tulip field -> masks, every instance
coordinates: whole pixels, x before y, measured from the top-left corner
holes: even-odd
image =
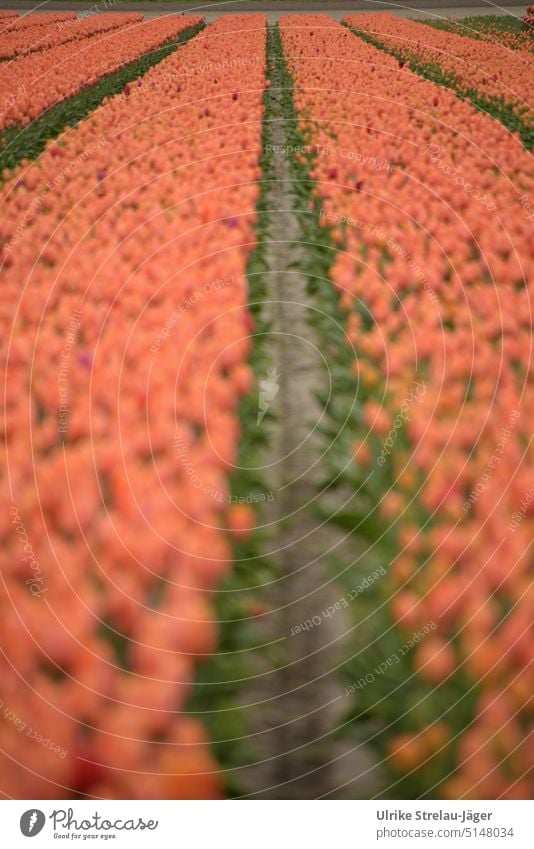
[[[0,788],[5,799],[140,799],[319,798],[483,800],[531,799],[534,788],[533,694],[534,382],[531,296],[534,282],[534,41],[527,22],[507,31],[493,18],[431,24],[384,13],[352,13],[339,22],[327,14],[281,14],[276,24],[246,9],[208,22],[199,14],[166,14],[146,21],[140,12],[0,14],[0,234],[2,407],[0,641]]]

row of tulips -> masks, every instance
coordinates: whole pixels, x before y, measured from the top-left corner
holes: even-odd
[[[27,125],[50,107],[78,93],[107,75],[122,68],[148,52],[156,49],[203,20],[200,16],[165,16],[83,40],[60,45],[45,51],[24,56],[13,62],[6,63],[0,67],[0,103],[4,105],[0,113],[0,131],[15,125]]]
[[[531,311],[534,241],[525,200],[534,196],[531,156],[505,129],[444,88],[426,81],[322,14],[303,21],[297,16],[282,17],[280,28],[301,130],[309,151],[320,220],[339,249],[329,271],[346,318],[346,337],[357,354],[353,367],[357,415],[353,432],[342,432],[355,457],[346,478],[356,483],[359,501],[369,508],[360,525],[374,530],[368,558],[385,549],[392,562],[374,613],[360,607],[360,619],[376,628],[374,650],[358,654],[355,692],[359,707],[384,727],[383,752],[399,780],[424,778],[415,792],[454,798],[528,798],[532,791],[532,751],[527,731],[533,708],[528,672],[534,659],[531,539],[534,531],[533,452],[531,434],[534,406]],[[397,668],[393,661],[405,639],[427,627],[429,631]],[[379,683],[368,656],[383,651]]]
[[[456,34],[499,44],[511,50],[521,50],[534,53],[534,44],[533,33],[527,29],[519,30],[513,30],[503,27],[501,18],[497,16],[485,15],[481,16],[466,17],[460,21],[449,19],[431,21],[425,21],[439,29],[443,29]]]
[[[6,24],[3,28],[3,33],[24,30],[28,30],[32,28],[45,26],[46,27],[52,24],[58,24],[68,21],[74,21],[76,18],[76,13],[72,12],[50,12],[20,16],[16,13],[12,14],[4,11],[3,15],[6,16]],[[11,20],[12,16],[15,19]]]
[[[348,15],[344,23],[358,31],[367,34],[394,53],[401,62],[415,61],[439,70],[443,81],[469,97],[473,91],[490,102],[495,101],[506,104],[516,115],[530,125],[534,118],[533,70],[530,56],[520,51],[511,52],[503,46],[435,29],[417,21],[401,20],[390,13]]]
[[[6,22],[12,19],[18,18],[19,13],[15,11],[4,10],[0,10],[0,22]]]
[[[77,41],[142,21],[144,15],[137,13],[109,13],[96,15],[83,21],[74,20],[66,22],[60,28],[56,23],[36,28],[34,27],[3,33],[0,42],[0,59],[5,60],[29,53],[45,50],[61,44],[73,41]]]
[[[531,5],[527,7],[527,11],[523,20],[523,21],[526,26],[534,29],[534,6]],[[532,33],[529,34],[532,36]]]
[[[17,798],[52,798],[85,795],[107,798],[203,798],[221,795],[220,777],[202,723],[184,712],[198,663],[216,649],[217,631],[211,600],[220,580],[231,571],[232,559],[227,527],[238,537],[246,536],[251,519],[249,506],[230,504],[228,477],[239,443],[238,400],[251,389],[252,376],[247,362],[252,327],[245,270],[254,242],[265,75],[266,20],[263,15],[228,15],[216,22],[48,147],[36,162],[19,168],[1,192],[2,325],[1,360],[7,387],[2,446],[3,492],[11,492],[0,513],[3,555],[1,596],[3,643],[0,696],[9,720],[0,725],[0,781],[3,794]]]

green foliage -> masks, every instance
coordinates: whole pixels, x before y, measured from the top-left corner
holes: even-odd
[[[256,760],[253,747],[247,739],[247,728],[250,709],[239,705],[244,686],[256,670],[259,653],[263,658],[269,649],[263,647],[251,613],[252,605],[262,597],[261,587],[270,583],[278,577],[274,565],[261,556],[264,539],[262,531],[257,529],[246,541],[233,543],[234,565],[231,573],[221,586],[213,604],[219,624],[219,650],[202,667],[192,700],[189,704],[189,712],[200,717],[211,733],[214,753],[224,773],[227,795],[231,797],[240,794],[239,768]],[[265,111],[263,119],[260,193],[256,231],[256,246],[247,263],[247,276],[249,283],[249,306],[255,321],[253,344],[249,362],[258,381],[271,364],[264,348],[270,326],[262,308],[267,292],[266,277],[267,269],[265,241],[266,218],[270,208],[270,189],[272,181],[272,162],[270,153],[272,104],[270,90],[266,88],[264,96]],[[239,410],[241,429],[239,457],[231,481],[232,497],[241,498],[267,492],[267,484],[257,469],[261,462],[261,452],[265,443],[265,429],[256,427],[257,393],[253,391],[241,400]],[[270,35],[266,46],[269,53],[271,42]]]

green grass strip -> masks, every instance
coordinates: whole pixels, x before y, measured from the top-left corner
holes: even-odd
[[[141,77],[152,67],[159,63],[204,28],[204,24],[200,23],[183,31],[178,37],[103,78],[95,84],[83,90],[78,94],[53,106],[27,126],[12,125],[0,134],[0,175],[6,180],[5,170],[12,170],[24,159],[36,159],[45,148],[47,141],[56,138],[69,126],[75,126],[99,106],[105,98],[113,96],[122,91],[126,84]]]
[[[519,111],[508,103],[502,98],[488,98],[480,94],[476,88],[464,89],[454,73],[445,71],[436,63],[427,64],[420,60],[413,54],[408,57],[401,51],[384,45],[380,38],[345,24],[352,33],[383,52],[407,64],[412,71],[434,83],[453,91],[459,99],[470,102],[476,109],[502,123],[508,130],[519,135],[525,148],[530,151],[534,148],[534,126],[530,125],[523,116],[526,108]]]
[[[241,783],[241,769],[255,762],[258,756],[249,738],[249,718],[254,707],[239,704],[249,679],[257,673],[258,661],[270,649],[263,647],[254,620],[255,603],[263,599],[262,586],[267,586],[279,577],[272,562],[261,555],[265,545],[265,532],[256,529],[246,540],[232,543],[234,565],[231,573],[223,582],[213,602],[219,627],[218,652],[199,667],[197,684],[187,707],[187,713],[200,719],[209,731],[214,754],[223,774],[226,798],[235,798],[248,791]],[[263,100],[265,109],[263,113],[260,194],[257,205],[256,245],[249,257],[246,270],[249,286],[249,309],[254,319],[253,343],[248,362],[254,373],[257,385],[272,364],[265,349],[271,325],[262,306],[267,296],[266,225],[270,208],[270,187],[272,179],[271,153],[267,153],[271,141],[272,91],[266,87]],[[258,395],[253,391],[240,400],[238,412],[241,428],[238,461],[230,482],[233,502],[252,498],[252,506],[256,507],[267,491],[268,485],[261,471],[262,456],[266,443],[266,429],[256,427]],[[271,34],[268,29],[267,54],[271,47]]]

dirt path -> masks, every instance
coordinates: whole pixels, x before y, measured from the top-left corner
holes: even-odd
[[[294,191],[287,149],[288,145],[278,73],[272,54],[268,75],[271,80],[269,119],[271,123],[273,180],[270,184],[265,225],[268,299],[266,304],[271,324],[268,348],[274,370],[269,379],[279,388],[270,390],[270,415],[259,425],[268,431],[268,447],[263,458],[267,480],[274,496],[265,512],[264,520],[270,523],[270,538],[265,552],[276,565],[281,578],[265,593],[265,601],[274,612],[266,618],[262,633],[266,642],[277,640],[277,668],[265,665],[246,698],[259,704],[254,713],[258,763],[241,780],[255,798],[316,798],[349,781],[344,791],[347,796],[368,795],[372,782],[368,774],[359,780],[360,772],[366,772],[371,762],[362,753],[337,759],[346,749],[331,738],[347,705],[337,668],[349,648],[343,635],[350,626],[340,609],[330,616],[324,613],[342,597],[343,591],[332,580],[331,553],[343,556],[342,539],[335,530],[321,526],[314,513],[317,482],[326,474],[320,459],[321,443],[317,430],[322,412],[314,394],[329,388],[328,367],[309,321],[315,304],[307,291],[307,278],[297,267],[307,247],[301,243],[302,233],[296,210],[299,200]]]

